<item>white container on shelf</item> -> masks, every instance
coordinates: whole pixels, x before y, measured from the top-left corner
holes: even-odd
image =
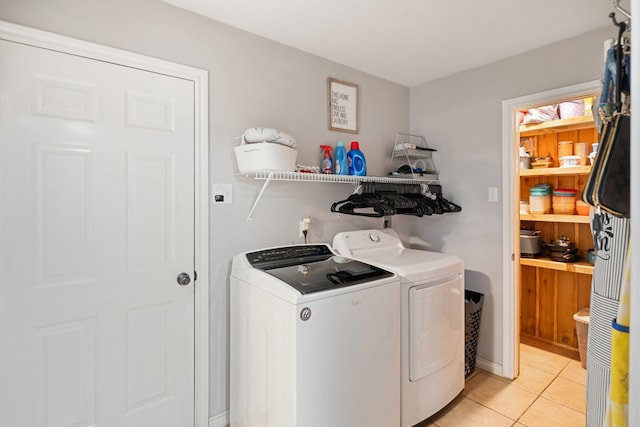
[[[560,167],[567,167],[576,166],[580,165],[581,156],[572,155],[570,156],[564,156],[560,157]]]
[[[295,171],[296,167],[297,152],[295,149],[276,143],[263,142],[259,143],[246,144],[234,147],[235,154],[238,168],[241,173],[247,173],[262,170]]]
[[[580,99],[575,101],[563,102],[559,104],[559,115],[561,119],[576,117],[585,115],[585,105],[584,100]]]

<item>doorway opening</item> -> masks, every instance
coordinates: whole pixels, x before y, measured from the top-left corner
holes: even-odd
[[[579,198],[579,191],[588,175],[590,160],[582,158],[583,148],[593,149],[591,143],[597,142],[597,131],[588,107],[586,117],[584,111],[573,111],[573,118],[567,107],[564,118],[556,116],[544,117],[545,111],[552,112],[553,108],[543,108],[573,101],[578,104],[597,95],[601,87],[598,80],[503,101],[503,187],[505,196],[503,200],[503,250],[505,255],[503,269],[503,376],[512,379],[517,377],[519,372],[519,344],[523,341],[541,348],[575,356],[577,352],[573,313],[588,305],[592,270],[586,261],[586,250],[592,247],[588,216],[577,215],[573,201]],[[561,235],[574,240],[574,247],[578,247],[577,256],[571,259],[551,259],[549,249],[542,241],[547,240],[550,244],[561,240]],[[553,211],[553,189],[559,198],[565,195],[563,190],[575,190],[565,199],[557,199],[556,212]],[[525,118],[525,122],[539,122],[522,125],[524,113],[535,109],[543,116]],[[526,239],[522,248],[520,233],[521,228],[531,230],[531,239]],[[571,287],[558,286],[559,283],[571,283]],[[578,161],[573,155],[575,151],[579,151]],[[532,187],[544,189],[531,192]],[[571,144],[571,155],[567,152]],[[574,150],[574,144],[580,149]]]

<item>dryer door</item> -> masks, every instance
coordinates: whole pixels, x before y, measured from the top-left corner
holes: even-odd
[[[445,366],[460,357],[464,357],[464,318],[463,283],[462,274],[447,279],[415,286],[409,289],[409,381],[418,381]]]

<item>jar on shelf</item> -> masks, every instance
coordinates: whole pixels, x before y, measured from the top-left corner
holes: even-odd
[[[558,158],[560,158],[566,156],[572,156],[574,153],[573,145],[573,141],[559,141],[558,144]]]
[[[529,210],[531,214],[547,214],[551,213],[551,189],[549,184],[539,184],[535,186],[530,188],[529,206]]]
[[[553,213],[561,215],[573,215],[575,212],[576,204],[577,190],[573,189],[557,189],[553,191],[552,203]]]

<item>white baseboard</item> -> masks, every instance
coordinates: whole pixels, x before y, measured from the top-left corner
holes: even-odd
[[[209,427],[228,427],[229,425],[229,412],[227,411],[210,418],[209,419]]]
[[[477,357],[476,360],[476,367],[483,370],[499,376],[503,376],[503,372],[502,365],[496,363],[488,360]]]

